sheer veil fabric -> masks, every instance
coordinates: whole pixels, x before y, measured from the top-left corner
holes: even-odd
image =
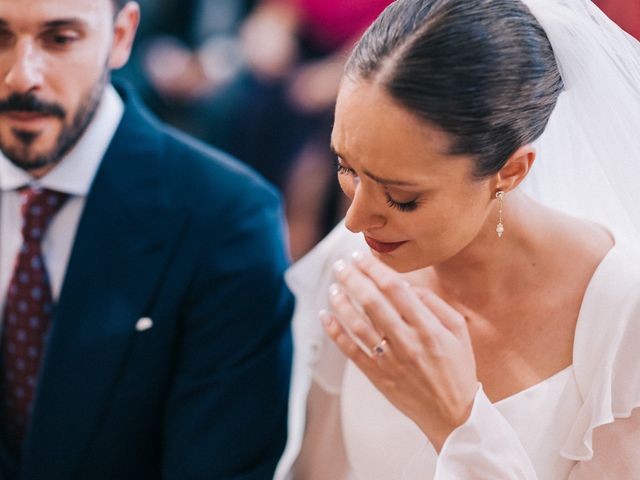
[[[589,0],[523,0],[543,27],[553,47],[565,86],[545,131],[536,143],[538,153],[536,163],[522,188],[540,202],[569,214],[598,222],[612,230],[618,238],[640,241],[640,43],[622,30]]]

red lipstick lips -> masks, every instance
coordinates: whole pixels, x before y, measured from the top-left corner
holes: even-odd
[[[365,235],[365,240],[369,247],[379,253],[389,253],[397,249],[404,244],[407,243],[406,241],[389,243],[387,242],[382,242],[374,239]]]

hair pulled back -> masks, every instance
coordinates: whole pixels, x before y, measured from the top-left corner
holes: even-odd
[[[551,45],[541,26],[521,0],[397,0],[382,13],[357,44],[346,66],[346,74],[351,78],[377,82],[403,107],[451,135],[453,141],[449,153],[453,155],[472,155],[476,161],[475,176],[484,177],[498,172],[514,151],[538,138],[544,130],[563,88],[563,84]]]

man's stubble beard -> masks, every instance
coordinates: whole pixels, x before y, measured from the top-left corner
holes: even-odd
[[[54,166],[76,145],[94,118],[106,87],[110,80],[110,70],[106,65],[103,73],[82,101],[71,123],[67,123],[62,119],[62,129],[53,148],[47,152],[35,155],[29,150],[40,134],[13,128],[12,133],[16,139],[18,145],[14,147],[8,146],[0,134],[0,149],[7,159],[17,167],[28,172]]]

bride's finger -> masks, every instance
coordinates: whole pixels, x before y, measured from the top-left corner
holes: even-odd
[[[428,335],[434,337],[445,332],[439,313],[443,310],[435,311],[431,310],[430,304],[421,300],[409,285],[393,270],[372,256],[353,255],[355,264],[376,286],[388,299],[393,307],[406,321],[410,325],[419,329]]]
[[[344,262],[338,262],[335,267],[336,277],[345,294],[364,312],[364,316],[377,331],[383,333],[396,345],[403,345],[414,337],[409,326],[371,280],[353,266]]]
[[[376,330],[371,322],[360,312],[356,309],[342,289],[337,283],[330,286],[330,297],[329,301],[334,315],[347,334],[355,344],[359,346],[361,350],[369,355],[373,355],[374,347],[379,344],[384,337],[382,333]]]
[[[326,332],[344,355],[350,359],[368,376],[374,374],[374,370],[377,366],[376,361],[382,359],[382,355],[373,356],[366,352],[362,348],[351,336],[336,317],[327,311],[320,311],[320,319]],[[382,354],[388,358],[391,352],[386,351]]]
[[[426,306],[439,318],[443,325],[455,335],[463,334],[468,335],[468,329],[466,323],[465,317],[457,311],[432,291],[424,288],[417,289],[413,289],[421,302]]]

